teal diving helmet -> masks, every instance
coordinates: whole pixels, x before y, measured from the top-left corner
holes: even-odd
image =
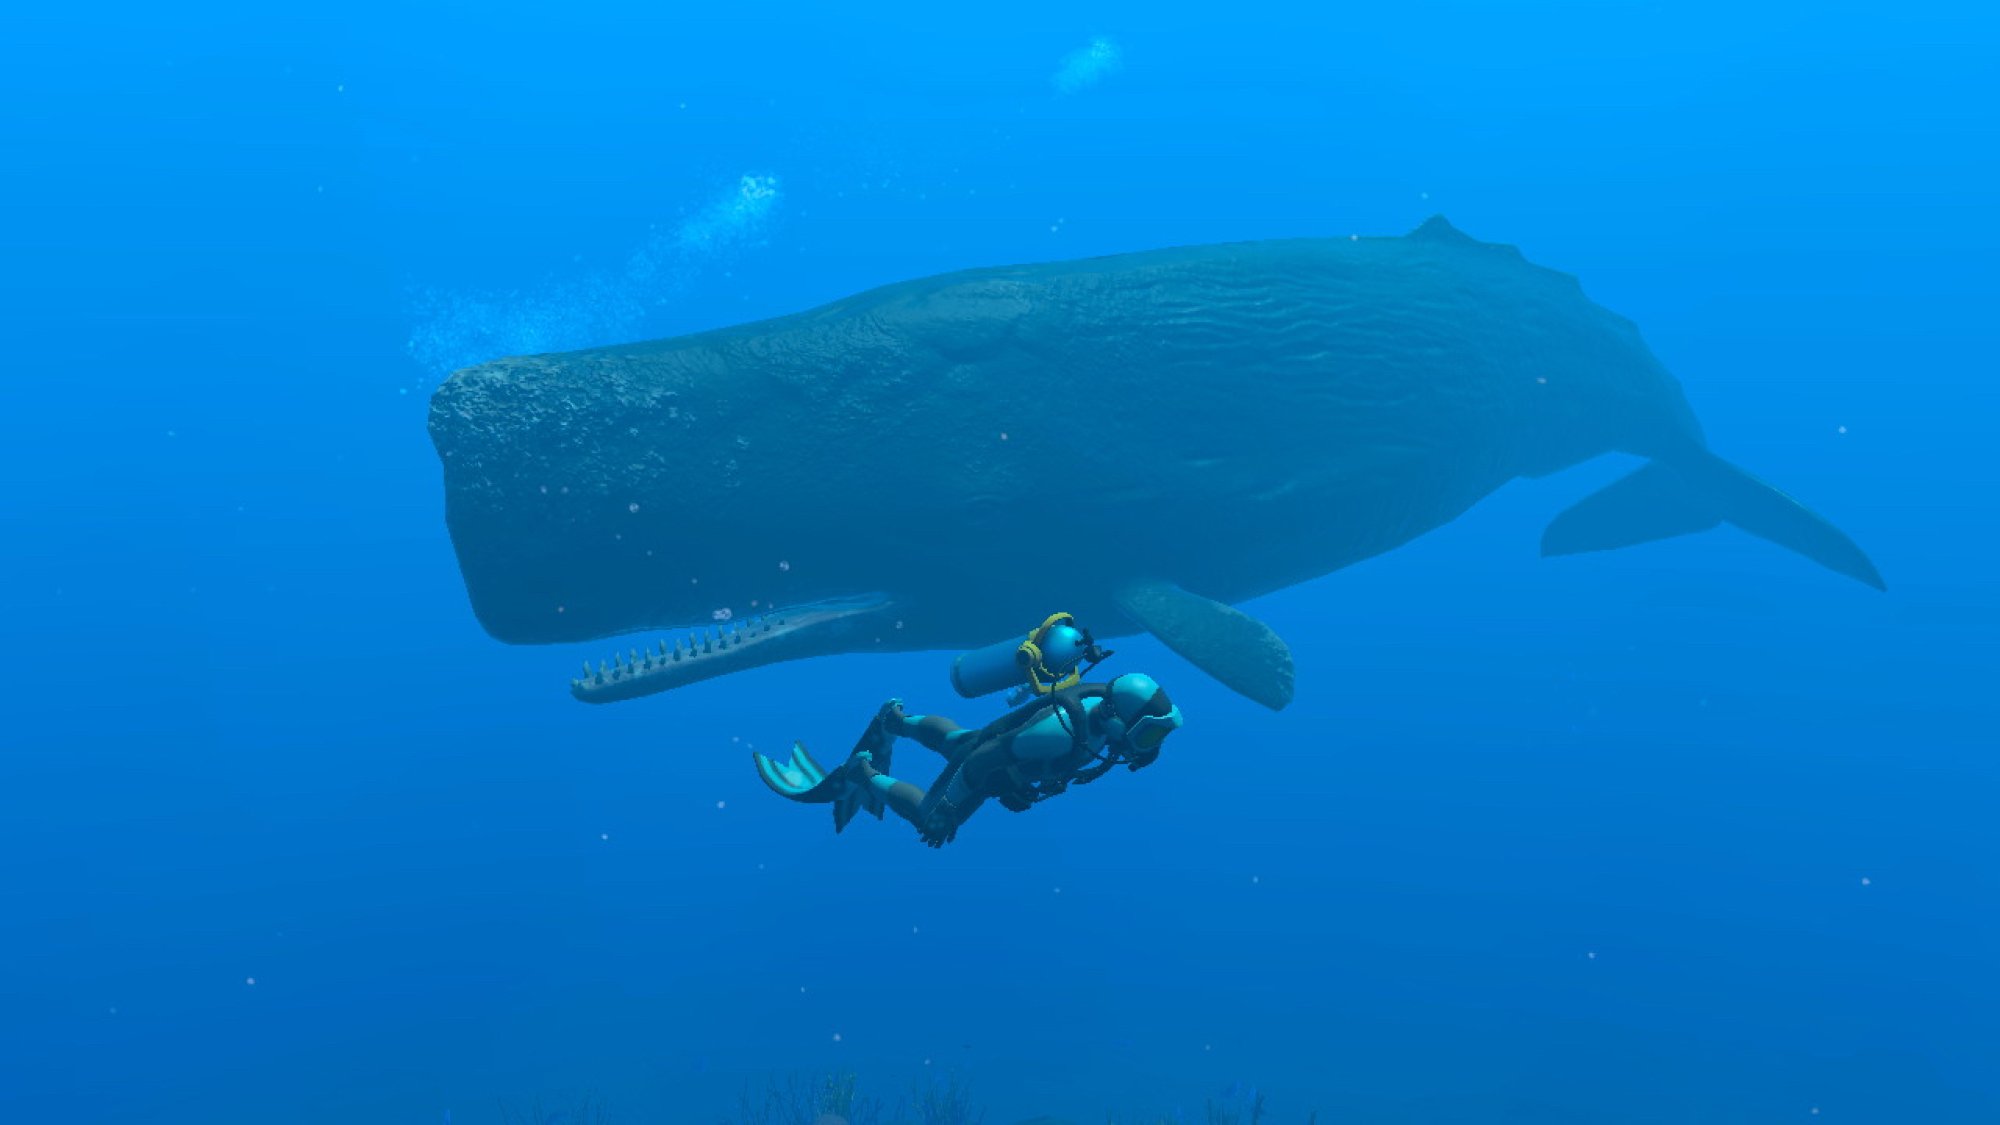
[[[1156,681],[1142,673],[1127,673],[1114,678],[1109,685],[1109,700],[1116,718],[1109,736],[1114,743],[1122,743],[1124,748],[1137,757],[1150,758],[1157,754],[1166,737],[1183,725],[1182,713]]]

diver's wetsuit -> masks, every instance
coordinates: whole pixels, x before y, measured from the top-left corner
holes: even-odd
[[[886,750],[895,738],[911,738],[945,758],[946,769],[928,791],[880,772],[872,755],[860,752],[846,765],[895,812],[916,826],[925,843],[937,848],[953,839],[958,828],[989,798],[1019,812],[1075,783],[1091,782],[1122,762],[1136,771],[1158,758],[1158,744],[1149,751],[1107,744],[1116,720],[1108,702],[1109,684],[1077,684],[1034,699],[982,728],[968,731],[944,716],[906,715],[897,700],[884,706],[876,719],[879,749]]]

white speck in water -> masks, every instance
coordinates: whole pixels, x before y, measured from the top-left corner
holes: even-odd
[[[248,977],[245,981],[246,985],[253,986],[256,984],[256,978],[252,977]]]
[[[1863,886],[1868,886],[1872,885],[1872,879],[1865,876],[1860,878],[1860,884]]]
[[[628,512],[635,513],[639,511],[640,506],[637,502],[628,503]]]
[[[1594,960],[1598,957],[1594,950],[1586,953],[1587,959]]]
[[[718,800],[715,807],[719,810],[726,808],[726,801],[722,800]]]
[[[600,833],[600,841],[608,841],[609,837],[608,833]]]
[[[778,564],[778,569],[782,572],[788,572],[791,568],[791,564],[787,561],[781,560]]]
[[[1842,425],[1837,428],[1837,433],[1844,435],[1849,431],[1846,426]]]

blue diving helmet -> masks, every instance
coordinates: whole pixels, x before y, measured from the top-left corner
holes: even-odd
[[[1167,736],[1183,725],[1182,713],[1156,681],[1142,673],[1127,673],[1114,678],[1109,685],[1109,700],[1116,718],[1109,733],[1110,740],[1137,759],[1149,760],[1156,755]]]

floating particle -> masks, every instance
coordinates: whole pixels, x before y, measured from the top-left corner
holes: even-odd
[[[247,977],[245,981],[246,985],[253,986],[257,983],[255,977]]]
[[[558,605],[554,611],[558,614],[562,614],[566,612],[566,607],[562,605]]]
[[[1597,958],[1597,953],[1594,951],[1587,951],[1586,955],[1587,959],[1594,960]]]
[[[1006,431],[999,434],[999,440],[1004,442],[1009,440],[1009,435]]]
[[[1261,880],[1259,876],[1253,875],[1250,881],[1254,884],[1259,884]]]
[[[787,572],[791,569],[791,565],[788,561],[782,560],[778,564],[778,569],[782,572]]]
[[[600,841],[608,841],[609,837],[608,833],[600,833]]]
[[[726,801],[722,800],[718,800],[715,807],[719,810],[726,808]]]
[[[1860,884],[1863,886],[1868,886],[1872,885],[1872,881],[1870,877],[1865,876],[1860,878]]]
[[[832,1036],[832,1041],[837,1043],[842,1041],[842,1037],[841,1033],[835,1032]]]
[[[711,615],[712,619],[719,622],[730,620],[733,616],[733,611],[728,607],[723,607],[712,611]]]
[[[641,507],[637,502],[628,503],[628,512],[633,513],[637,513]]]
[[[1836,428],[1838,433],[1844,435],[1848,432],[1848,428],[1843,425]]]

